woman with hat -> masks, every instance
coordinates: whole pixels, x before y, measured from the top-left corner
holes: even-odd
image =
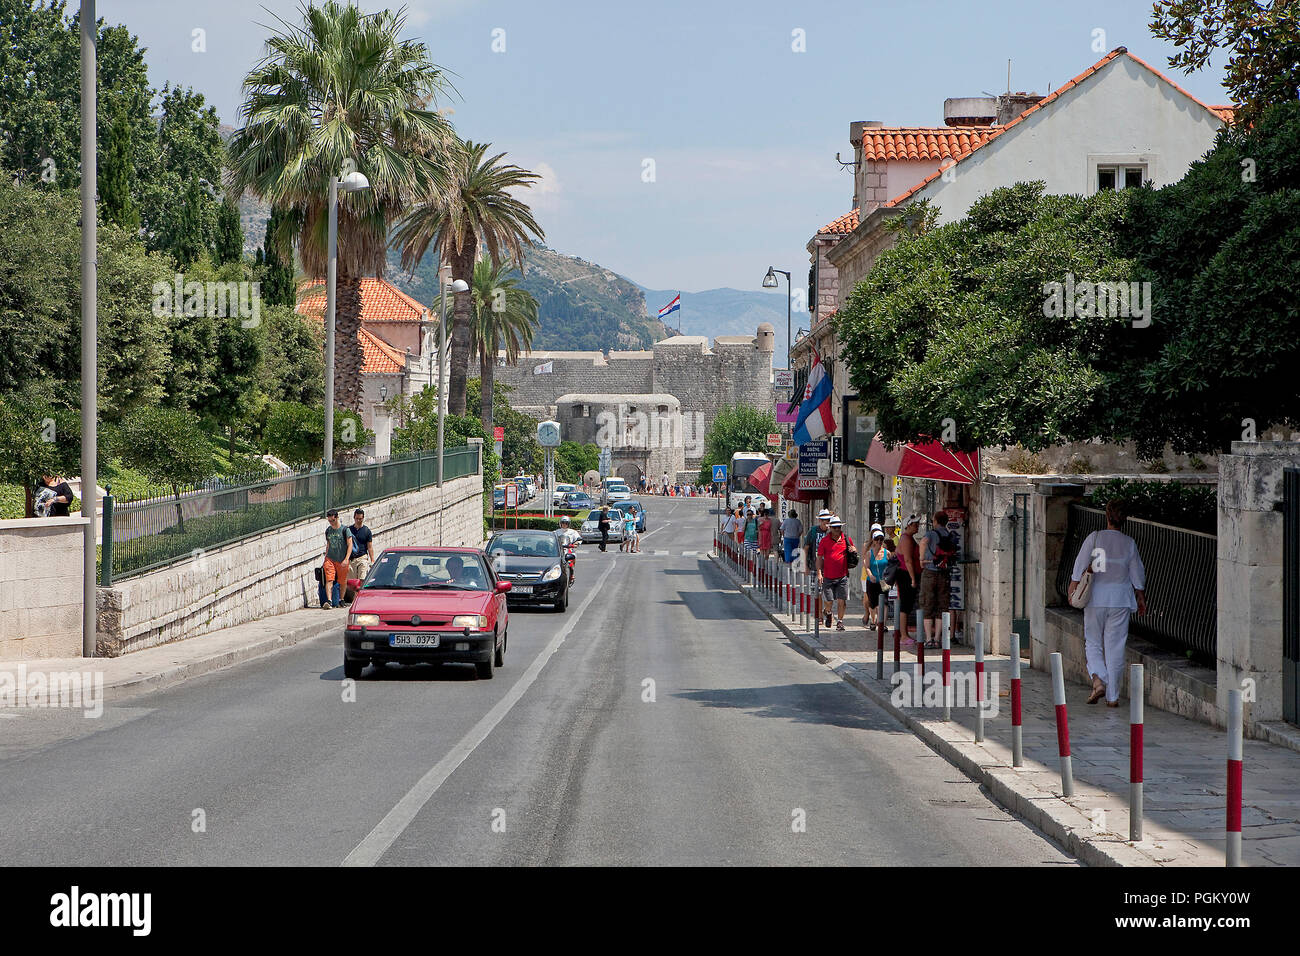
[[[871,540],[866,560],[861,563],[861,579],[863,587],[864,613],[863,624],[869,627],[876,627],[878,623],[878,611],[880,595],[889,587],[883,582],[883,574],[890,557],[886,549],[883,528],[878,524],[872,524]]]

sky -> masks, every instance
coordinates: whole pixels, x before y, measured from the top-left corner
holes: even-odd
[[[1005,92],[1010,58],[1011,88],[1047,94],[1121,44],[1209,104],[1229,102],[1221,83],[1223,57],[1190,77],[1167,69],[1172,46],[1150,36],[1148,0],[880,2],[873,0],[659,0],[655,3],[572,0],[409,0],[407,35],[427,43],[433,61],[448,73],[459,94],[443,100],[461,136],[506,151],[509,160],[544,176],[528,197],[553,249],[594,261],[650,288],[696,291],[722,287],[757,290],[769,265],[792,272],[796,291],[806,286],[809,239],[816,229],[852,208],[852,175],[835,161],[836,152],[852,159],[847,127],[854,120],[882,120],[888,125],[941,125],[944,98]],[[297,0],[98,0],[99,17],[128,26],[146,48],[151,82],[190,85],[215,106],[223,122],[238,127],[242,80],[279,18],[297,21]],[[361,0],[367,11],[401,5]]]

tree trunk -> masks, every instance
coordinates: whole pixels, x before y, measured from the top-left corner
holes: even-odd
[[[173,491],[179,533],[184,533],[183,512],[182,505],[180,501],[179,489],[176,483],[172,483],[171,487]]]
[[[448,399],[448,414],[462,416],[466,413],[467,398],[466,389],[469,365],[472,351],[471,306],[471,292],[455,293],[451,330],[450,361],[451,366]],[[453,278],[471,282],[478,241],[472,236],[468,236],[461,251],[452,256]]]
[[[363,394],[361,379],[364,357],[359,335],[361,324],[361,279],[357,276],[339,274],[337,278],[336,289],[335,370],[334,383],[336,407],[361,412]]]
[[[235,440],[235,425],[232,421],[228,427],[229,431],[229,465],[231,475],[235,474],[236,445]]]
[[[483,350],[481,358],[481,420],[484,428],[490,431],[493,425],[493,390],[494,372],[496,361],[496,350],[493,346]]]

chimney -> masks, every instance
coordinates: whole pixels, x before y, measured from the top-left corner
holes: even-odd
[[[997,119],[998,107],[997,99],[993,97],[957,97],[944,100],[944,122],[947,127],[992,126]]]
[[[854,121],[850,123],[849,140],[853,148],[854,176],[853,208],[861,208],[862,204],[860,199],[863,171],[863,147],[862,143],[864,131],[869,128],[882,128],[884,125],[883,121]]]
[[[1044,96],[1032,92],[1026,93],[1022,91],[1014,93],[1008,92],[997,97],[997,124],[1006,125],[1042,100]]]

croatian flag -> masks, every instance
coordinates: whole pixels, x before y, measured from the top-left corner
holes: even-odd
[[[832,410],[832,382],[821,361],[820,355],[814,351],[814,361],[808,378],[803,400],[800,405],[793,437],[794,444],[801,445],[823,438],[833,432],[835,427]]]
[[[668,305],[660,309],[658,313],[658,318],[662,320],[673,312],[679,311],[680,307],[680,292]]]

